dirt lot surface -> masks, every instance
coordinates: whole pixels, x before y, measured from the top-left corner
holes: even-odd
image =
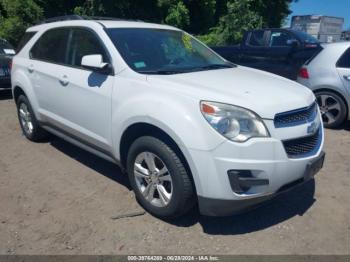
[[[240,216],[223,218],[210,218],[199,216],[196,210],[185,217],[174,221],[162,221],[147,214],[142,216],[114,220],[110,217],[129,212],[142,210],[136,202],[126,179],[117,167],[59,139],[54,137],[48,142],[35,144],[28,141],[21,135],[14,105],[8,94],[0,94],[0,254],[350,254],[350,123],[346,123],[343,128],[326,132],[326,146],[327,158],[324,169],[317,175],[316,180],[275,199],[266,206]]]

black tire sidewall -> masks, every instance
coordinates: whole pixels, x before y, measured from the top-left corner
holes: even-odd
[[[321,95],[328,95],[332,97],[339,102],[341,109],[340,114],[340,118],[339,116],[338,120],[331,124],[329,124],[323,123],[325,128],[330,128],[330,129],[339,127],[346,119],[347,115],[347,108],[343,98],[334,92],[328,91],[318,91],[320,92],[315,92],[316,97],[320,96]]]
[[[175,217],[182,214],[186,210],[181,210],[187,204],[184,202],[188,201],[183,193],[185,188],[183,177],[185,169],[182,163],[179,171],[178,163],[175,162],[180,160],[180,158],[174,159],[174,153],[168,145],[157,139],[152,137],[141,137],[135,141],[128,152],[127,165],[127,169],[130,183],[133,189],[137,199],[140,203],[147,211],[156,216],[165,218],[168,217]],[[137,156],[143,152],[149,152],[154,154],[162,160],[167,167],[172,179],[173,187],[172,197],[169,203],[166,207],[156,207],[144,199],[136,184],[133,169],[134,171],[134,163]]]

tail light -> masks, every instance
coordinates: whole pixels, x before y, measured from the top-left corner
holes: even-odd
[[[10,73],[12,70],[12,65],[13,61],[12,58],[9,62],[8,66]]]
[[[301,68],[299,71],[299,75],[298,73],[299,77],[306,79],[309,79],[309,73],[307,69],[308,68]]]

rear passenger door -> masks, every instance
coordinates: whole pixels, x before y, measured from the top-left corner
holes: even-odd
[[[59,73],[65,70],[66,64],[65,66],[67,46],[70,31],[68,28],[61,28],[57,29],[52,29],[47,31],[39,38],[30,51],[30,60],[26,67],[33,86],[39,106],[39,110],[38,111],[44,122],[50,122],[57,118],[55,116],[61,107],[64,106],[65,101],[61,96],[59,81]]]

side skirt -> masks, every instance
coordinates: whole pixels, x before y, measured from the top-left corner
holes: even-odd
[[[90,145],[84,141],[78,139],[65,132],[61,132],[56,128],[46,125],[48,124],[41,123],[41,127],[50,133],[51,133],[74,145],[97,156],[115,164],[116,164],[121,167],[122,167],[120,161],[116,159],[110,154],[108,152],[104,152],[101,150],[97,148],[92,145]]]

